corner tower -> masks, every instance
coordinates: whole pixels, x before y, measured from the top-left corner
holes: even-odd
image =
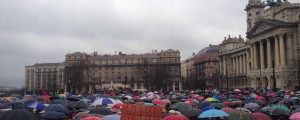
[[[247,31],[248,31],[253,27],[255,22],[259,20],[257,19],[261,18],[259,17],[262,16],[263,10],[264,12],[265,4],[260,0],[249,0],[247,5],[246,6],[245,10],[247,13]]]

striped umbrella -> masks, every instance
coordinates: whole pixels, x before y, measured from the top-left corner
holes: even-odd
[[[114,104],[112,105],[119,103],[117,101],[111,98],[102,98],[95,100],[92,104],[91,106],[103,105],[106,106],[109,104]]]

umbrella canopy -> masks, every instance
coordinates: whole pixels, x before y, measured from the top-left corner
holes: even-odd
[[[67,100],[72,101],[80,101],[80,99],[75,96],[71,96],[67,98]]]
[[[219,102],[221,101],[215,98],[208,98],[204,101],[215,102]]]
[[[235,110],[231,112],[229,117],[227,118],[229,119],[233,119],[248,120],[255,120],[251,114],[246,112],[244,112],[240,110]]]
[[[120,120],[121,118],[121,116],[116,114],[112,114],[114,115],[107,115],[102,118],[105,120]]]
[[[85,102],[81,101],[72,101],[74,102],[70,102],[68,105],[69,107],[78,109],[87,108],[88,106]]]
[[[271,120],[273,119],[269,116],[265,114],[258,112],[253,112],[255,113],[251,113],[251,114],[255,120]]]
[[[69,113],[70,115],[70,111],[64,106],[60,104],[52,104],[48,106],[43,110],[48,111],[52,111],[61,112],[68,115]]]
[[[184,109],[179,111],[181,114],[187,117],[197,117],[203,112],[201,110],[196,108],[191,108],[193,109]]]
[[[0,105],[0,109],[5,109],[9,108],[7,105],[1,104]]]
[[[124,100],[124,102],[122,103],[127,104],[135,104],[135,101],[134,101],[130,99],[131,100]]]
[[[263,110],[264,112],[272,115],[282,115],[289,116],[290,114],[291,113],[284,110],[285,109],[276,108],[272,107],[274,108],[270,107],[266,107],[262,108],[262,112]]]
[[[42,118],[51,119],[63,119],[68,117],[63,113],[55,111],[47,111],[43,113],[39,116]]]
[[[212,103],[213,102],[206,101],[202,101],[200,104],[201,109],[202,108],[210,106]]]
[[[205,111],[198,116],[198,118],[210,118],[221,117],[225,117],[230,116],[228,114],[221,110],[218,110],[213,109]]]
[[[92,104],[92,106],[102,105],[106,105],[105,106],[109,104],[115,104],[119,103],[115,100],[111,98],[102,98],[95,100]]]
[[[88,116],[90,117],[86,117],[79,120],[104,120],[104,119],[94,116]]]
[[[300,112],[297,112],[293,114],[288,118],[291,120],[300,120]]]
[[[229,114],[233,111],[235,110],[231,108],[222,108],[221,110]]]
[[[256,103],[248,103],[246,104],[245,104],[244,108],[250,109],[255,108],[261,108],[259,107],[261,106]]]
[[[213,107],[217,109],[220,109],[225,108],[225,105],[222,103],[214,103],[209,106]]]
[[[25,109],[12,109],[14,110],[7,111],[0,114],[0,120],[38,120],[37,116],[35,115],[31,112]]]
[[[105,107],[97,107],[94,109],[90,110],[89,114],[96,114],[109,115],[113,114],[112,111]]]
[[[291,110],[285,106],[283,105],[273,105],[275,106],[271,106],[271,108],[277,108],[282,109],[290,113],[291,113]]]
[[[153,95],[150,95],[146,98],[148,99],[152,99],[150,100],[155,99],[160,99],[160,96],[155,94],[151,94]]]
[[[190,120],[188,118],[182,115],[169,115],[165,117],[161,120]]]
[[[191,109],[192,107],[192,106],[184,102],[178,102],[170,106],[170,109],[175,109],[179,110],[184,109]]]
[[[165,101],[156,99],[151,101],[153,102],[151,103],[158,105],[163,105],[163,106],[167,104]]]
[[[45,105],[41,103],[33,101],[34,102],[30,102],[24,105],[27,107],[33,108],[39,110],[43,110],[45,107]]]
[[[243,111],[249,113],[251,113],[251,111],[245,108],[237,107],[239,108],[235,108],[235,110]]]

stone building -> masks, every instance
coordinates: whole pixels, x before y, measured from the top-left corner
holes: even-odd
[[[237,88],[252,87],[258,89],[266,88],[273,89],[275,84],[278,89],[289,90],[293,89],[298,85],[299,81],[297,73],[299,69],[298,65],[300,64],[299,60],[300,54],[299,55],[300,23],[300,3],[291,3],[286,0],[282,3],[273,3],[276,5],[268,6],[265,5],[270,5],[270,3],[265,4],[259,0],[250,0],[246,6],[245,10],[247,13],[247,39],[245,43],[241,37],[237,38],[230,38],[226,39],[220,44],[221,48],[220,53],[220,71],[223,87],[227,88],[227,79],[229,88]]]
[[[242,39],[240,35],[238,38],[233,38],[229,37],[224,39],[222,43],[220,45],[220,51],[219,55],[220,59],[220,72],[221,78],[220,78],[222,82],[219,83],[222,88],[227,88],[227,84],[229,89],[242,88],[244,88],[251,85],[251,82],[247,77],[248,70],[247,65],[248,63],[249,51],[247,51],[248,47],[245,42],[243,38]]]
[[[291,3],[286,0],[281,4],[274,6],[268,7],[263,3],[259,0],[250,0],[245,9],[247,13],[247,44],[249,48],[249,57],[247,65],[250,69],[247,75],[251,81],[251,86],[257,88],[274,88],[273,77],[275,77],[276,83],[276,88],[287,89],[293,89],[298,83],[297,79],[297,75],[300,53],[299,55],[300,29],[300,3]],[[272,61],[274,62],[275,76],[273,76],[273,70]]]
[[[201,50],[197,53],[193,59],[194,61],[194,79],[197,81],[193,84],[195,84],[203,90],[217,88],[219,77],[219,56],[218,58],[219,52],[219,45],[209,45],[209,46]]]
[[[192,84],[196,82],[194,78],[195,76],[194,77],[195,72],[194,67],[194,61],[195,53],[193,53],[193,55],[187,59],[181,62],[181,74],[182,78],[181,79],[183,84],[183,88],[185,89],[189,89],[193,90],[197,88],[196,84]]]
[[[136,90],[155,89],[161,88],[167,90],[181,90],[180,77],[180,52],[176,50],[169,49],[169,50],[158,52],[155,49],[152,53],[140,54],[133,54],[129,55],[119,52],[119,54],[111,55],[108,54],[104,55],[98,55],[96,52],[92,55],[87,54],[78,52],[66,55],[65,64],[66,62],[66,67],[65,72],[67,81],[71,85],[78,85],[77,87],[75,86],[68,88],[71,89],[76,87],[77,91],[90,92],[103,89],[115,89],[123,87],[129,87]]]
[[[65,67],[64,63],[38,63],[32,66],[25,66],[25,90],[31,92],[39,91],[43,89],[49,91],[54,91],[63,90],[64,88],[64,81],[63,83],[64,77],[64,67]]]

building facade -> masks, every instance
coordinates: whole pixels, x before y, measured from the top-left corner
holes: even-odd
[[[220,45],[220,51],[219,55],[220,59],[220,72],[221,78],[220,78],[222,82],[218,83],[221,85],[223,89],[228,88],[230,89],[243,88],[250,86],[251,86],[251,82],[247,77],[248,70],[247,65],[248,63],[249,51],[247,51],[248,47],[245,41],[240,35],[237,39],[236,37],[232,38],[231,38],[229,34],[229,37],[224,39],[222,43]]]
[[[276,84],[276,88],[287,89],[291,89],[295,88],[299,84],[297,75],[300,54],[299,55],[300,29],[300,3],[291,3],[286,0],[281,4],[275,5],[277,6],[266,7],[266,5],[259,0],[249,0],[249,2],[244,10],[247,12],[247,42],[249,49],[249,60],[247,65],[250,69],[248,73],[249,79],[251,82],[251,86],[257,88],[267,88],[272,89]]]
[[[183,89],[186,90],[193,90],[197,89],[197,88],[196,84],[192,84],[196,82],[195,75],[194,77],[195,72],[194,65],[194,61],[195,53],[193,53],[193,55],[189,58],[181,62],[181,74],[182,78],[181,78],[183,85]]]
[[[66,55],[65,64],[66,62],[66,67],[65,72],[68,85],[76,85],[74,86],[65,87],[68,89],[72,89],[76,88],[77,92],[79,91],[86,92],[93,92],[98,90],[107,89],[116,89],[125,87],[134,89],[135,90],[156,89],[173,90],[181,90],[181,86],[180,79],[181,75],[180,64],[180,52],[176,50],[169,49],[169,50],[158,52],[155,49],[152,53],[140,54],[134,54],[128,55],[121,52],[116,55],[98,55],[96,52],[92,55],[87,54],[78,52]]]
[[[194,61],[194,78],[196,81],[197,82],[193,84],[195,84],[203,90],[210,89],[218,88],[219,72],[219,56],[218,58],[219,52],[219,45],[209,45],[209,46],[201,50],[197,53],[193,59]]]
[[[51,91],[55,92],[59,90],[63,90],[64,88],[64,70],[65,64],[63,63],[38,63],[32,66],[25,66],[25,90],[28,92],[33,92],[43,90]]]

